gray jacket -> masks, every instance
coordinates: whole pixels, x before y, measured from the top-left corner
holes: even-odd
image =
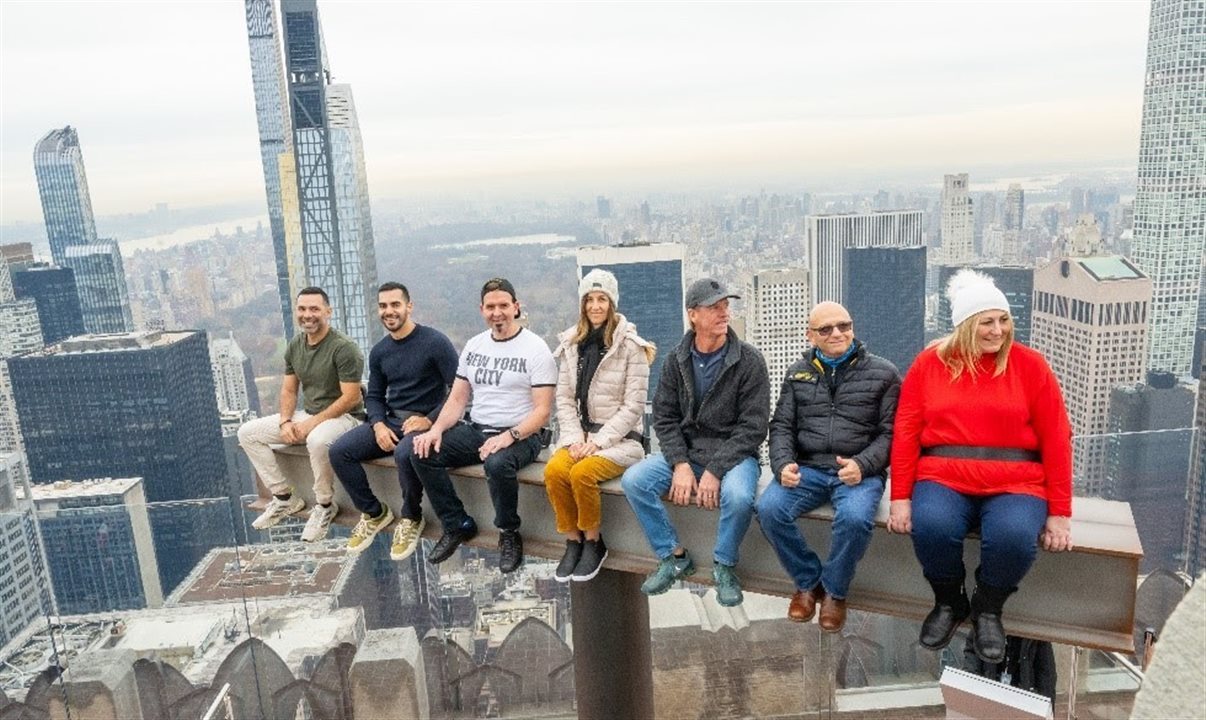
[[[837,469],[836,455],[855,459],[864,477],[883,476],[888,466],[895,413],[902,380],[895,366],[885,359],[870,353],[856,340],[856,352],[834,372],[828,373],[812,351],[788,369],[771,423],[769,448],[770,466],[777,480],[783,467],[791,463],[822,469]]]
[[[747,457],[758,457],[759,447],[767,435],[770,410],[768,372],[764,359],[755,347],[738,339],[731,327],[728,331],[723,364],[717,379],[702,399],[696,413],[694,379],[691,350],[696,334],[690,330],[663,366],[653,401],[653,423],[665,460],[672,466],[681,462],[697,463],[720,479]]]

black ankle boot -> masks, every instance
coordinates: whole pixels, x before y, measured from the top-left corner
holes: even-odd
[[[971,600],[971,616],[973,628],[973,640],[975,652],[981,660],[991,663],[999,663],[1005,658],[1007,639],[1001,621],[1002,608],[1006,600],[1017,589],[1002,589],[978,582]]]
[[[919,640],[920,644],[927,649],[938,650],[947,647],[961,623],[967,618],[970,612],[970,606],[964,586],[963,579],[950,581],[930,582],[935,595],[935,605],[922,624]]]

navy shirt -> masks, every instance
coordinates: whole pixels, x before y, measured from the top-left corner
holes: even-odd
[[[717,350],[710,353],[702,353],[693,344],[691,348],[692,366],[695,390],[694,405],[697,410],[704,396],[714,383],[722,369],[728,342]]]
[[[365,402],[369,424],[389,419],[393,425],[399,425],[404,417],[415,414],[422,414],[433,420],[437,417],[454,379],[459,356],[450,341],[442,332],[417,324],[414,330],[402,340],[396,340],[388,334],[375,344],[369,355],[369,379]]]

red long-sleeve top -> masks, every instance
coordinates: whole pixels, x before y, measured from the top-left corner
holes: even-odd
[[[1041,354],[1014,341],[1010,349],[1006,371],[994,378],[995,357],[982,356],[976,377],[965,372],[952,382],[950,371],[938,357],[935,346],[924,350],[915,360],[903,382],[895,421],[891,457],[891,500],[910,499],[916,479],[933,480],[961,493],[976,496],[1010,493],[1027,494],[1047,499],[1049,516],[1071,516],[1072,485],[1071,430],[1058,381]],[[920,455],[921,448],[940,445],[965,445],[1038,450],[1043,461],[1039,462],[967,459]]]

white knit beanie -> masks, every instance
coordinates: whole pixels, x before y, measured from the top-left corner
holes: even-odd
[[[597,268],[587,273],[581,280],[579,284],[579,294],[580,300],[593,291],[600,291],[604,293],[610,298],[613,309],[617,308],[619,295],[617,278],[611,273],[605,270]]]
[[[951,306],[951,319],[953,327],[957,327],[965,320],[981,312],[988,310],[1002,310],[1008,312],[1010,308],[1006,297],[995,285],[991,277],[965,267],[954,274],[948,282],[946,294]]]

